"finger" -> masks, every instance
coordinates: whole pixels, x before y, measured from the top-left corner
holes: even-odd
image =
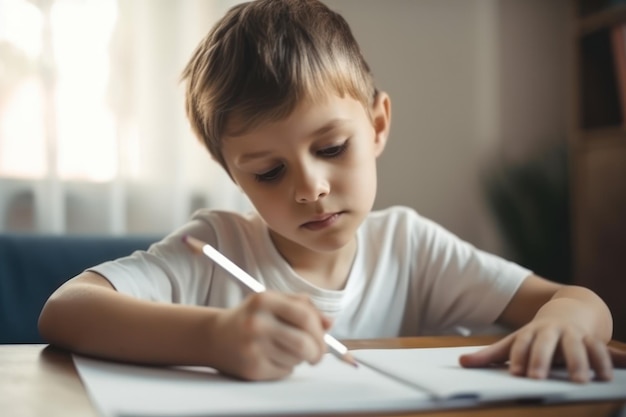
[[[316,306],[308,295],[304,294],[293,294],[293,296],[298,298],[304,302],[306,302],[315,312],[319,317],[320,322],[321,326],[321,334],[317,336],[318,338],[318,342],[320,347],[320,351],[322,354],[327,351],[327,347],[324,340],[324,336],[327,331],[332,327],[333,321],[332,319],[326,316],[319,311]]]
[[[585,337],[583,340],[586,346],[589,361],[591,368],[595,371],[596,377],[595,379],[607,381],[613,379],[613,367],[608,349],[605,343],[598,339]]]
[[[275,344],[271,338],[267,338],[259,343],[259,356],[256,361],[257,365],[256,374],[254,380],[269,380],[282,378],[292,373],[295,366],[301,362],[301,359],[296,358],[288,353],[281,347]]]
[[[272,368],[273,373],[272,374],[272,380],[277,380],[282,379],[292,374],[296,365],[285,365],[270,359],[271,364],[273,365]]]
[[[325,331],[327,331],[332,327],[333,323],[333,319],[324,315],[322,315],[322,326]]]
[[[551,367],[556,349],[560,338],[560,332],[555,329],[547,329],[536,335],[529,352],[526,374],[529,378],[542,379],[546,378]]]
[[[308,297],[292,294],[285,294],[268,291],[251,295],[247,300],[247,307],[250,313],[258,313],[264,311],[269,312],[284,322],[294,327],[297,327],[322,340],[324,333],[322,322],[322,315],[308,299]]]
[[[276,315],[289,324],[300,328],[312,334],[317,333],[321,339],[324,333],[323,322],[323,316],[312,302],[308,296],[297,294],[290,294],[277,306]]]
[[[302,296],[285,294],[276,294],[266,301],[266,306],[269,318],[269,327],[266,331],[272,343],[280,349],[284,358],[275,360],[279,363],[293,365],[305,361],[315,363],[319,361],[326,349],[323,339],[321,316],[307,298]],[[307,331],[306,319],[317,323],[318,328],[314,329],[320,336],[313,335]]]
[[[509,358],[509,372],[514,375],[522,376],[528,374],[528,361],[535,336],[534,332],[525,331],[517,333],[515,338],[511,346]]]
[[[277,362],[274,358],[278,356],[272,353],[271,348],[267,343],[263,346],[257,344],[252,352],[247,357],[243,357],[230,366],[220,369],[223,372],[232,376],[246,380],[254,381],[265,380],[274,380],[283,378],[291,373],[293,368]]]
[[[292,344],[285,343],[284,338],[279,338],[277,339],[273,338],[269,341],[269,345],[267,348],[267,354],[270,361],[278,367],[292,369],[303,361],[303,357],[295,352]]]
[[[279,360],[293,366],[303,361],[306,361],[312,364],[316,363],[321,359],[322,355],[318,341],[305,332],[297,328],[288,325],[277,320],[276,324],[273,329],[271,336],[272,343],[279,349],[284,358]]]
[[[277,318],[281,320],[285,323],[302,331],[310,335],[317,345],[316,353],[312,356],[308,356],[307,360],[318,361],[326,350],[324,339],[325,332],[323,316],[315,307],[308,298],[296,295],[292,295],[278,301],[274,307],[273,311]]]
[[[459,359],[461,366],[469,368],[484,367],[497,363],[503,363],[508,360],[510,347],[512,340],[511,335],[473,353],[461,355]]]
[[[563,334],[560,342],[569,376],[569,379],[574,382],[585,383],[590,380],[590,374],[589,361],[585,344],[579,336],[571,333],[570,331]]]
[[[614,367],[619,368],[626,368],[626,351],[618,349],[612,346],[608,346],[608,350]]]
[[[293,367],[285,366],[282,365],[269,358],[265,359],[267,360],[258,361],[252,366],[244,369],[240,375],[233,375],[251,381],[272,380],[277,380],[282,379],[289,375],[293,372]]]

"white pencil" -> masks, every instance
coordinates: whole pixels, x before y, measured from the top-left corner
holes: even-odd
[[[265,292],[265,287],[259,282],[210,245],[189,235],[184,235],[183,242],[196,251],[204,254],[227,271],[242,284],[247,288],[256,293]],[[345,346],[331,335],[325,334],[324,339],[329,351],[341,360],[355,367],[359,366],[356,361]]]

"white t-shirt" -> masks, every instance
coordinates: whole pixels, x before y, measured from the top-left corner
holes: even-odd
[[[196,212],[189,223],[145,251],[138,251],[127,257],[104,263],[90,269],[106,277],[118,291],[144,300],[228,308],[238,305],[248,293],[207,257],[192,252],[182,241],[182,236],[189,234],[210,244],[271,290],[308,294],[319,310],[335,320],[330,332],[339,339],[372,338],[458,333],[491,325],[501,313],[522,282],[531,272],[523,267],[477,249],[409,208],[397,206],[369,214],[357,232],[357,252],[344,290],[329,290],[316,287],[298,276],[273,245],[266,226],[256,212],[245,215],[229,212],[203,210]]]

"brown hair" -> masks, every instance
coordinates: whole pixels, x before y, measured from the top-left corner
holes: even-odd
[[[186,82],[186,112],[195,133],[203,142],[213,157],[228,171],[221,150],[221,139],[225,132],[227,122],[234,116],[244,122],[241,131],[227,133],[236,135],[244,132],[263,121],[278,120],[289,115],[302,99],[318,100],[333,92],[342,97],[348,95],[362,103],[368,110],[375,93],[374,82],[370,70],[345,19],[317,0],[257,0],[232,7],[200,43],[182,74],[182,80]]]

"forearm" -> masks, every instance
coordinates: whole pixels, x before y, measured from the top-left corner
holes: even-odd
[[[119,293],[114,290],[84,283],[80,283],[61,289],[50,298],[42,311],[39,325],[42,336],[51,343],[67,348],[75,352],[111,359],[140,363],[188,365],[213,365],[207,347],[210,343],[213,324],[219,312],[215,309],[141,301]]]
[[[585,329],[587,333],[607,342],[611,339],[613,326],[611,314],[606,304],[593,292],[583,287],[573,286],[563,286],[554,294],[550,300],[537,311],[535,319],[540,319],[554,317],[564,317]]]

